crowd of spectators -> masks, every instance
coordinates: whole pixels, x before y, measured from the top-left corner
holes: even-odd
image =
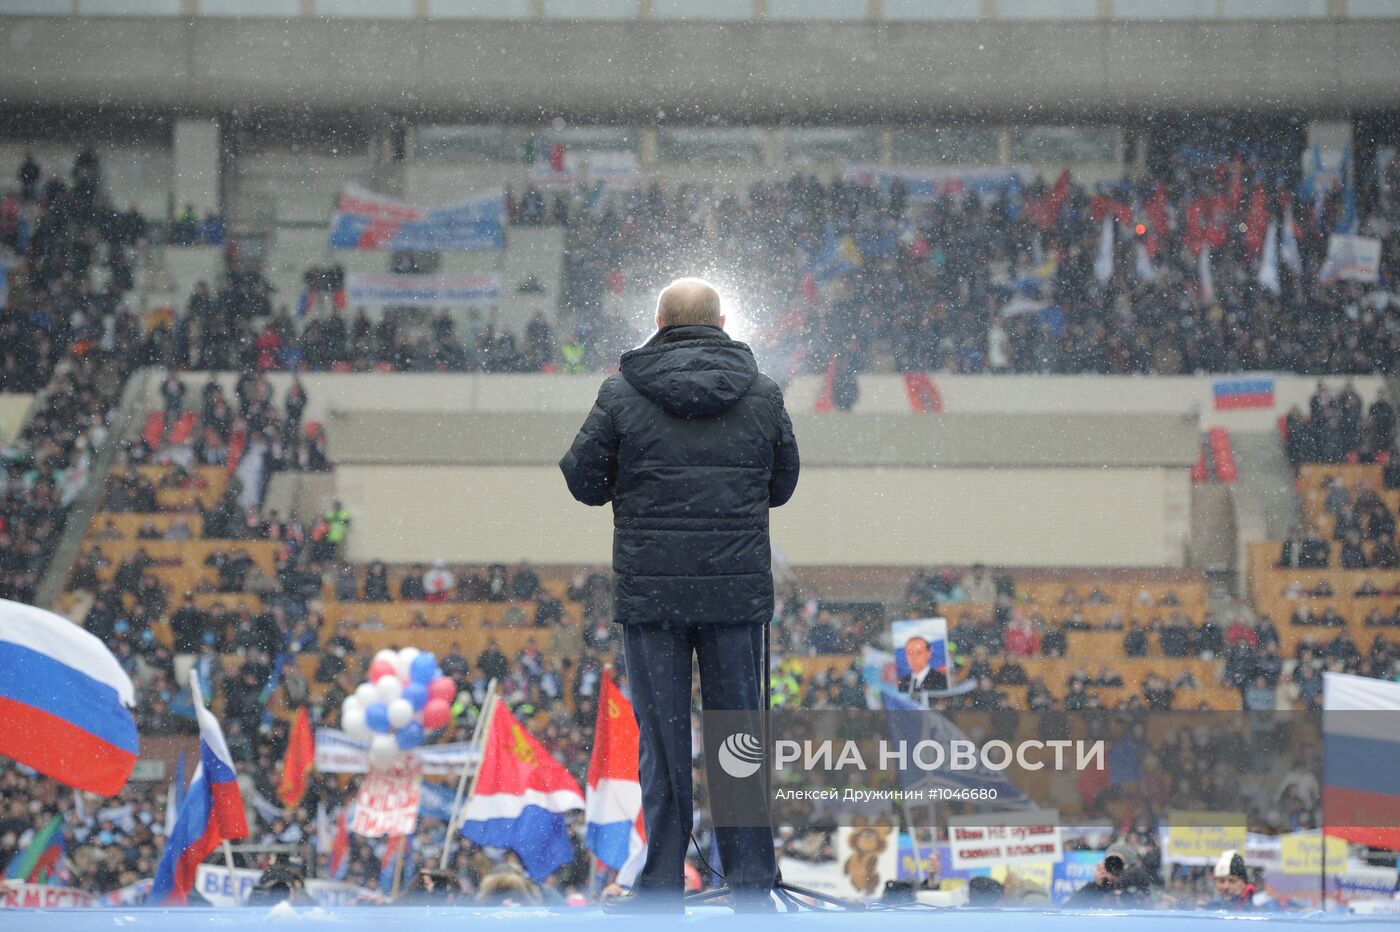
[[[1396,418],[1394,406],[1383,389],[1371,403],[1369,409],[1351,382],[1346,383],[1340,392],[1334,395],[1325,383],[1319,382],[1306,413],[1298,406],[1294,406],[1285,417],[1283,428],[1288,459],[1295,468],[1306,463],[1339,464],[1348,462],[1385,463],[1395,454]],[[1396,485],[1400,488],[1400,475],[1396,475]]]
[[[1325,478],[1322,490],[1322,510],[1332,518],[1331,541],[1316,523],[1310,523],[1305,529],[1293,528],[1281,545],[1277,568],[1324,569],[1333,566],[1346,570],[1391,570],[1400,568],[1400,558],[1396,544],[1396,518],[1382,494],[1363,479],[1350,488],[1334,474]],[[1298,580],[1291,582],[1284,594],[1292,600],[1306,597],[1327,598],[1350,595],[1358,598],[1377,597],[1385,591],[1369,580],[1352,593],[1335,593],[1327,579],[1322,578],[1306,590]]]
[[[1319,373],[1392,371],[1399,342],[1386,324],[1385,302],[1357,287],[1318,280],[1330,231],[1337,227],[1343,206],[1339,191],[1319,192],[1320,203],[1296,205],[1300,273],[1285,266],[1278,296],[1257,284],[1263,229],[1250,229],[1257,185],[1265,212],[1277,221],[1283,192],[1298,183],[1279,172],[1236,160],[1216,166],[1179,165],[1172,175],[1088,190],[1064,177],[1052,184],[1037,179],[1023,191],[1011,184],[989,198],[951,193],[918,202],[897,182],[887,187],[806,177],[754,184],[743,196],[685,184],[670,191],[654,185],[603,211],[566,211],[565,306],[588,322],[601,316],[607,291],[646,297],[680,270],[724,270],[717,277],[758,332],[754,343],[775,363],[822,372],[834,357],[842,366],[864,371],[888,358],[897,370],[1143,373],[1168,374],[1262,369]],[[1119,217],[1111,276],[1101,282],[1094,269],[1105,214]],[[1211,252],[1213,293],[1200,287],[1197,258],[1204,244]],[[1381,290],[1394,286],[1396,249],[1393,235],[1386,243]],[[1151,272],[1141,268],[1139,247],[1147,253]]]
[[[1318,190],[1316,203],[1292,198],[1301,181],[1275,165],[1263,166],[1237,159],[1213,166],[1178,164],[1169,175],[1089,188],[1068,178],[1006,184],[983,195],[945,191],[931,198],[914,198],[899,181],[888,185],[804,176],[754,184],[742,195],[712,187],[654,184],[581,210],[576,192],[507,198],[513,223],[564,225],[566,242],[557,321],[538,314],[517,334],[475,309],[458,319],[444,309],[420,323],[344,307],[343,273],[309,275],[305,317],[278,308],[257,263],[240,260],[236,243],[225,244],[226,271],[217,290],[203,283],[151,342],[162,361],[179,367],[369,371],[586,371],[607,367],[645,332],[647,301],[679,270],[713,276],[725,291],[765,367],[783,380],[799,372],[917,371],[1182,374],[1258,370],[1327,374],[1393,372],[1400,340],[1386,321],[1397,269],[1397,233],[1385,233],[1380,283],[1370,286],[1320,279],[1329,233],[1342,225],[1343,199],[1337,189]],[[1326,405],[1301,423],[1290,449],[1300,461],[1384,450],[1384,420],[1363,426]],[[1286,202],[1296,220],[1298,267],[1282,262],[1278,293],[1259,284],[1259,208],[1276,224]],[[1111,274],[1104,278],[1095,269],[1104,216],[1117,218]],[[1198,255],[1209,249],[1212,286],[1202,287]],[[636,302],[639,310],[624,321],[612,310],[619,300]],[[545,287],[534,279],[518,283],[523,292]]]

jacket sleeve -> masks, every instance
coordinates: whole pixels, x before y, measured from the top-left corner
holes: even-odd
[[[770,507],[778,507],[788,502],[797,487],[800,466],[798,449],[790,418],[780,398],[778,410],[779,414],[779,435],[775,444],[774,466],[770,479]]]
[[[612,500],[617,479],[618,439],[611,416],[604,406],[605,382],[594,405],[568,451],[561,460],[560,467],[570,492],[576,500],[586,505],[601,506]]]

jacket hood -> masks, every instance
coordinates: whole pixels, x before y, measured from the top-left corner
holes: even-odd
[[[627,382],[641,394],[673,415],[688,418],[712,416],[728,410],[747,394],[757,378],[758,370],[750,348],[745,344],[731,340],[720,329],[706,326],[676,326],[662,329],[643,346],[622,354],[620,370]]]

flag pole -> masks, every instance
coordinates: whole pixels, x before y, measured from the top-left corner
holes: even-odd
[[[401,836],[401,841],[396,850],[393,872],[393,879],[390,896],[391,901],[397,901],[400,894],[402,875],[405,859],[405,852],[408,845],[409,836]]]
[[[485,699],[482,705],[480,718],[469,745],[467,759],[464,763],[457,787],[440,858],[440,870],[447,870],[452,839],[467,786],[468,772],[472,771],[472,792],[475,787],[475,774],[479,772],[480,754],[477,754],[477,768],[473,772],[471,751],[479,751],[484,744],[497,696],[497,680],[493,677],[489,682]]]
[[[222,840],[222,846],[225,858],[225,864],[227,868],[233,893],[234,905],[239,906],[243,905],[239,893],[239,886],[236,873],[233,862],[233,856],[229,840]]]

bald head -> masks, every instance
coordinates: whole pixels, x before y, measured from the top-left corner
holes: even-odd
[[[719,293],[712,285],[700,278],[682,278],[674,281],[660,292],[657,307],[657,327],[696,325],[724,328],[725,318],[722,313]]]

